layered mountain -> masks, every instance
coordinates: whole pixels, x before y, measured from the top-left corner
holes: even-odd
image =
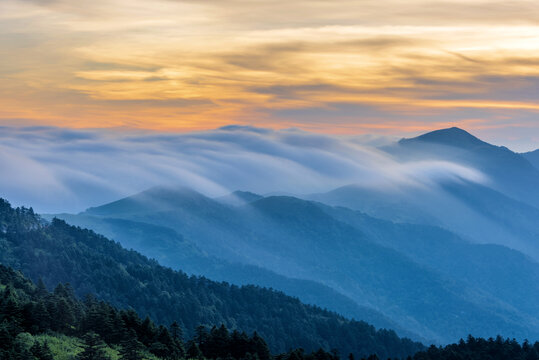
[[[92,216],[61,214],[60,217],[69,223],[84,228],[89,228],[118,242],[127,249],[132,249],[158,261],[162,265],[191,274],[205,276],[217,281],[224,281],[237,285],[246,285],[253,284],[282,291],[301,300],[303,303],[315,305],[335,311],[347,317],[368,322],[378,328],[394,329],[400,335],[423,340],[420,336],[403,328],[379,312],[367,307],[358,305],[355,301],[329,287],[318,282],[287,277],[278,274],[262,267],[229,261],[208,254],[200,250],[194,243],[187,240],[173,229],[161,226],[121,219],[96,217]],[[54,217],[44,216],[51,221]]]
[[[533,166],[524,155],[515,153],[504,147],[500,147],[489,144],[458,128],[452,128],[433,132],[411,139],[403,139],[397,144],[383,148],[389,153],[405,165],[410,162],[427,161],[436,161],[442,164],[455,164],[479,175],[477,181],[466,180],[457,176],[426,185],[403,185],[390,188],[368,188],[352,184],[324,193],[304,197],[336,206],[342,206],[361,211],[376,217],[396,222],[403,222],[441,226],[458,234],[462,237],[477,243],[494,243],[517,249],[539,261],[539,211],[537,207],[539,196],[539,170]]]
[[[503,146],[492,145],[481,140],[469,133],[459,128],[451,128],[434,131],[411,139],[401,139],[397,145],[385,148],[390,153],[401,160],[412,159],[429,159],[444,160],[468,166],[483,173],[487,176],[486,185],[512,198],[534,206],[539,206],[539,169],[535,168],[523,155],[514,152]]]
[[[335,349],[342,353],[351,353],[361,356],[374,353],[381,357],[405,357],[422,348],[421,344],[398,338],[393,331],[379,330],[363,322],[348,320],[334,313],[304,304],[279,292],[252,286],[239,287],[211,281],[201,277],[196,277],[164,267],[134,251],[126,250],[116,243],[91,231],[68,225],[64,221],[56,219],[46,224],[29,209],[22,208],[14,209],[5,201],[0,198],[0,263],[21,271],[35,281],[39,279],[49,288],[68,281],[78,297],[90,293],[118,308],[133,308],[141,316],[148,315],[158,323],[167,324],[177,320],[190,337],[198,325],[218,325],[223,324],[229,328],[241,330],[251,333],[255,331],[266,339],[274,352],[282,352],[299,346],[308,351],[320,348]]]
[[[537,279],[538,265],[525,256],[502,246],[475,245],[441,228],[419,224],[399,224],[374,218],[348,209],[337,208],[288,196],[272,196],[258,199],[245,205],[231,206],[186,189],[154,188],[144,192],[70,217],[64,216],[68,221],[92,221],[100,223],[120,220],[147,223],[172,229],[208,256],[231,263],[257,267],[282,276],[316,283],[339,293],[357,304],[383,314],[401,327],[427,338],[446,343],[471,333],[480,336],[494,336],[498,334],[520,338],[536,338],[539,333],[538,311],[532,300],[539,292]],[[488,267],[501,264],[512,269],[511,276],[521,276],[519,283],[498,293],[495,288],[507,287],[509,281],[500,268],[490,271]],[[461,259],[470,260],[468,267]],[[437,255],[429,259],[430,251]],[[443,253],[452,254],[444,259]],[[474,263],[482,265],[476,270]]]

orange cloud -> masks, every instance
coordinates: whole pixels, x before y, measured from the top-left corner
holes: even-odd
[[[0,7],[0,123],[24,122],[75,127],[125,127],[178,130],[207,129],[231,123],[242,123],[273,127],[294,126],[328,132],[361,132],[371,128],[390,132],[421,130],[448,123],[455,124],[478,118],[478,126],[500,125],[499,114],[504,114],[506,126],[530,123],[530,116],[539,110],[539,100],[531,95],[539,90],[539,9],[531,2],[523,0],[507,3],[478,0],[437,2],[414,0],[404,3],[400,1],[273,1],[269,2],[150,0],[96,0],[81,8],[66,0],[43,1],[3,0]],[[308,119],[311,109],[327,110],[328,119]],[[295,119],[281,114],[286,111],[299,115]],[[364,110],[340,111],[348,106]]]

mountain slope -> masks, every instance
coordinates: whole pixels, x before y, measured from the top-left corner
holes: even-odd
[[[159,264],[188,273],[207,277],[217,281],[224,281],[237,285],[244,285],[253,284],[282,291],[289,295],[299,298],[303,303],[315,305],[334,311],[349,318],[365,321],[379,328],[386,328],[395,330],[398,334],[416,339],[422,339],[418,335],[404,329],[377,311],[360,305],[329,287],[314,281],[303,280],[282,276],[261,267],[237,263],[233,263],[207,255],[175,231],[169,228],[127,220],[80,215],[61,214],[56,216],[72,225],[90,229],[120,243],[123,247],[137,251],[151,258],[158,260]],[[51,221],[54,216],[44,216]]]
[[[249,332],[256,331],[266,339],[274,351],[285,351],[300,345],[307,350],[322,347],[328,349],[335,348],[344,353],[350,352],[360,355],[375,353],[382,357],[408,355],[421,346],[406,339],[399,339],[393,331],[377,330],[363,322],[350,321],[333,313],[302,304],[297,300],[280,293],[252,286],[239,287],[213,282],[203,278],[189,277],[182,273],[163,267],[135,252],[123,249],[120,245],[90,231],[70,226],[60,220],[53,220],[51,224],[43,225],[40,219],[27,209],[12,209],[6,201],[0,199],[0,220],[3,230],[0,234],[0,263],[14,267],[34,279],[41,277],[48,286],[63,282],[70,282],[78,295],[92,293],[120,308],[133,307],[141,315],[149,315],[159,323],[170,323],[175,320],[181,320],[183,328],[191,333],[193,328],[200,324],[224,324],[228,327]]]
[[[520,154],[529,161],[535,168],[539,169],[539,149],[537,149],[537,150],[525,153]]]
[[[473,244],[463,240],[454,234],[438,227],[409,224],[397,224],[382,220],[373,218],[363,213],[345,208],[336,208],[325,205],[319,204],[322,209],[334,217],[363,231],[372,239],[383,245],[404,253],[418,263],[440,272],[449,277],[466,282],[472,287],[481,289],[512,307],[528,314],[527,318],[537,323],[539,311],[539,305],[535,300],[539,295],[539,265],[521,253],[498,245],[485,245]]]
[[[374,217],[396,222],[439,226],[449,230],[470,241],[482,244],[488,243],[501,245],[516,249],[539,261],[539,245],[537,238],[539,231],[539,209],[513,199],[486,186],[464,181],[442,183],[435,188],[413,187],[383,191],[384,190],[369,189],[352,185],[339,188],[327,193],[310,195],[305,198],[334,206],[341,206],[366,213]]]
[[[138,221],[151,222],[177,230],[209,255],[226,260],[261,267],[284,276],[314,281],[330,287],[361,305],[369,307],[383,313],[401,326],[425,337],[446,341],[459,338],[471,332],[477,335],[494,336],[500,331],[511,336],[532,338],[538,328],[533,321],[524,320],[524,314],[496,297],[463,281],[457,277],[451,277],[416,261],[409,256],[371,238],[368,232],[350,225],[323,211],[314,203],[290,197],[267,197],[238,208],[234,208],[208,203],[209,198],[199,202],[202,208],[194,208],[189,199],[183,204],[179,195],[161,196],[175,200],[156,208],[153,204],[150,209],[142,202],[134,202],[132,198],[141,199],[142,194],[115,203],[131,204],[124,212],[107,212],[100,208],[92,209],[92,213]],[[160,189],[164,193],[175,189]],[[90,212],[78,216],[91,216]]]

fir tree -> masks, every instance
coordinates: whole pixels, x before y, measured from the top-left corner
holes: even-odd
[[[188,344],[187,352],[186,354],[188,359],[202,359],[202,353],[198,345],[195,341],[189,341]]]
[[[101,339],[97,334],[93,332],[89,332],[84,336],[84,340],[83,351],[78,355],[77,360],[106,360],[110,358],[106,354],[104,349],[105,345]]]
[[[138,341],[136,333],[133,329],[130,330],[127,337],[122,343],[122,347],[120,351],[120,358],[123,360],[139,360],[143,358],[140,353],[143,345],[142,343]]]

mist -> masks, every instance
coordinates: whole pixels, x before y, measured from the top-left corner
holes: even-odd
[[[186,186],[210,196],[220,196],[239,189],[262,194],[275,193],[305,194],[319,192],[350,184],[390,191],[403,187],[433,187],[442,182],[463,180],[482,183],[489,180],[478,171],[454,162],[421,160],[400,162],[376,147],[383,144],[392,143],[392,139],[377,139],[367,136],[334,136],[311,133],[296,129],[277,130],[233,125],[209,131],[185,133],[166,133],[108,130],[79,130],[51,127],[0,128],[0,165],[2,172],[0,179],[0,196],[6,198],[14,205],[32,206],[37,212],[76,212],[138,192],[157,185]]]

